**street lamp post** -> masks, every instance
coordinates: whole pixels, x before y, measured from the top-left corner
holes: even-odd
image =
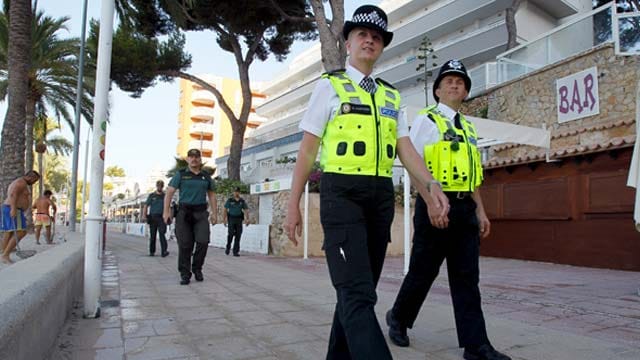
[[[96,78],[94,113],[92,145],[91,170],[91,181],[89,213],[86,219],[84,274],[84,318],[95,318],[100,316],[100,304],[99,300],[101,288],[101,256],[102,228],[104,220],[102,213],[102,196],[107,118],[108,95],[110,82],[111,53],[112,49],[115,0],[103,0],[102,4],[100,24]]]

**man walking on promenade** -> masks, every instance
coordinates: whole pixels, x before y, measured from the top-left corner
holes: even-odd
[[[457,60],[450,60],[442,66],[433,86],[433,96],[438,103],[421,111],[411,127],[410,139],[419,153],[423,154],[424,164],[439,182],[451,205],[448,217],[448,225],[444,229],[429,219],[428,214],[432,212],[432,206],[419,196],[416,201],[414,220],[414,233],[409,270],[403,282],[392,309],[387,312],[386,319],[389,326],[389,337],[394,344],[403,347],[410,346],[406,328],[412,328],[413,324],[442,263],[446,258],[448,276],[453,304],[459,346],[464,348],[464,360],[509,360],[510,358],[494,349],[489,341],[482,311],[479,287],[479,251],[480,237],[487,237],[490,231],[490,223],[483,206],[479,188],[483,180],[481,158],[477,145],[478,136],[474,125],[458,112],[471,87],[471,80],[463,64]]]
[[[320,215],[325,237],[323,246],[332,283],[336,291],[337,300],[326,359],[391,359],[391,355],[373,308],[377,301],[376,286],[381,273],[388,243],[391,239],[390,229],[394,214],[394,192],[392,178],[392,166],[397,154],[412,175],[417,179],[416,186],[436,211],[429,215],[444,220],[448,207],[447,199],[438,187],[429,187],[433,177],[429,174],[409,140],[405,114],[400,108],[400,93],[384,80],[370,78],[374,65],[394,35],[387,30],[387,16],[381,8],[366,4],[356,10],[351,21],[346,21],[343,32],[349,57],[346,69],[323,74],[311,96],[307,110],[300,124],[300,129],[304,131],[293,176],[291,193],[284,227],[289,239],[297,245],[296,237],[301,233],[300,197],[315,161],[320,144],[322,148],[320,164],[323,170],[320,195]]]
[[[55,203],[51,200],[52,192],[47,189],[42,196],[40,196],[34,203],[32,208],[36,210],[34,223],[35,227],[36,244],[40,244],[40,235],[43,225],[45,228],[46,243],[51,245],[52,241],[51,227],[57,211]],[[53,209],[53,215],[50,215],[50,209]]]
[[[164,183],[161,179],[156,182],[156,190],[148,195],[148,196],[143,207],[142,215],[143,221],[146,221],[150,227],[150,232],[149,255],[154,257],[156,248],[156,234],[159,233],[161,252],[161,256],[164,257],[168,256],[166,235],[165,237],[167,225],[163,219],[164,197],[165,199]]]
[[[197,149],[190,149],[187,154],[188,168],[177,172],[169,183],[164,200],[163,218],[167,224],[171,222],[171,200],[176,190],[179,190],[179,208],[176,220],[176,232],[178,247],[178,268],[181,278],[180,285],[189,285],[192,272],[197,282],[204,280],[202,269],[208,248],[210,233],[209,224],[217,223],[217,201],[215,195],[214,182],[210,175],[202,170],[201,152]],[[210,217],[207,209],[210,204],[211,212]]]
[[[15,248],[17,243],[27,234],[25,212],[30,208],[31,202],[31,193],[30,186],[37,182],[40,178],[39,173],[31,169],[23,176],[15,180],[9,185],[7,193],[8,195],[3,204],[0,214],[0,233],[4,233],[0,247],[1,255],[0,260],[5,263],[11,264],[10,254]]]
[[[240,241],[243,229],[243,222],[248,225],[249,211],[245,200],[240,197],[240,188],[236,187],[232,197],[227,200],[225,204],[224,219],[225,226],[228,226],[228,234],[227,243],[225,251],[225,255],[229,255],[232,242],[233,240],[233,256],[239,256],[240,246]]]

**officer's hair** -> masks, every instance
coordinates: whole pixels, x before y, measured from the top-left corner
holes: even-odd
[[[24,176],[35,176],[39,178],[40,178],[40,175],[37,171],[33,170],[28,170],[30,171],[26,172]]]
[[[43,194],[46,196],[48,196],[52,195],[52,191],[48,189],[46,190],[45,190]]]

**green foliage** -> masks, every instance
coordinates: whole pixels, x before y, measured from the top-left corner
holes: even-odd
[[[223,179],[219,177],[214,178],[216,193],[221,194],[227,196],[231,196],[233,193],[236,187],[240,187],[240,193],[250,193],[250,186],[238,180],[233,180],[227,178]]]
[[[35,116],[42,115],[46,118],[48,114],[65,120],[73,130],[75,117],[73,111],[69,111],[69,107],[75,107],[77,82],[77,67],[80,42],[78,38],[62,39],[59,34],[68,30],[66,24],[69,18],[65,17],[55,19],[44,14],[41,10],[34,16],[32,24],[31,54],[29,76],[29,98],[34,100],[36,104],[36,114],[29,114]],[[8,77],[7,67],[8,43],[8,25],[6,13],[0,13],[0,99],[5,99],[7,95]],[[92,123],[93,113],[93,101],[91,97],[94,91],[94,78],[91,72],[87,72],[83,84],[83,96],[81,100],[81,113],[88,122]]]
[[[185,44],[185,36],[176,31],[170,33],[166,41],[161,41],[154,37],[148,37],[125,26],[120,26],[114,33],[112,47],[111,80],[120,87],[123,91],[131,93],[132,97],[136,98],[140,97],[146,88],[154,86],[158,78],[162,81],[170,81],[174,78],[165,74],[168,72],[182,71],[191,66],[191,56],[183,51]],[[99,29],[99,23],[93,19],[91,23],[89,37],[87,41],[91,45],[87,47],[91,57],[96,57]]]
[[[125,194],[121,193],[118,193],[116,196],[116,197],[118,200],[122,200],[125,199]]]
[[[322,173],[319,162],[316,161],[313,167],[308,179],[309,185],[309,192],[314,192],[319,193],[320,189]]]
[[[487,119],[488,117],[488,109],[489,109],[488,105],[484,105],[484,106],[477,110],[477,117]]]
[[[69,181],[70,177],[70,173],[67,169],[68,167],[66,163],[65,158],[56,155],[52,155],[47,157],[47,161],[45,163],[44,177],[45,181],[45,188],[50,189],[55,193],[61,192],[62,190]]]
[[[425,35],[422,40],[417,50],[418,54],[417,58],[421,61],[416,68],[416,72],[422,72],[423,77],[418,79],[418,82],[424,82],[425,100],[425,105],[428,105],[428,80],[433,74],[430,68],[437,67],[438,64],[434,61],[437,59],[437,55],[434,54],[434,50],[431,42],[428,36]],[[433,62],[429,64],[432,60]]]
[[[104,173],[106,176],[115,177],[126,177],[124,169],[118,166],[111,166],[106,168]]]
[[[296,163],[297,159],[295,156],[284,156],[276,160],[276,164],[283,164],[292,163]]]

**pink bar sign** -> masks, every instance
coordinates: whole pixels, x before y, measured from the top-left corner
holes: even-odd
[[[598,74],[596,66],[590,68],[556,80],[556,87],[557,109],[558,123],[562,123],[599,114]]]

